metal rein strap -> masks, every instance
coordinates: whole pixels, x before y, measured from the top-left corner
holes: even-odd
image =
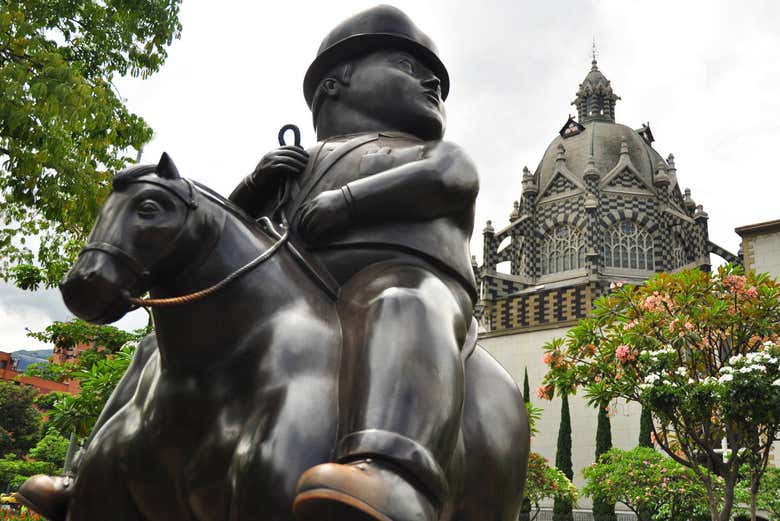
[[[269,233],[277,239],[268,249],[246,264],[233,272],[217,283],[207,288],[195,292],[180,296],[160,299],[127,297],[128,301],[136,306],[143,307],[168,307],[188,303],[199,300],[220,290],[229,284],[251,271],[270,257],[286,242],[289,232],[289,228],[285,226],[283,234],[279,234],[274,227],[270,219],[264,216],[258,219],[258,222],[262,222]]]

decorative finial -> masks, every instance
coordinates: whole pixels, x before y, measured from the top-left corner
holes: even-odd
[[[703,205],[697,205],[695,211],[694,215],[694,219],[698,221],[702,220],[706,220],[708,219],[708,215],[703,209]]]
[[[491,220],[487,220],[485,227],[483,230],[483,233],[488,233],[492,234],[495,231],[492,225],[492,221]]]
[[[512,222],[513,222],[520,218],[520,208],[519,201],[514,201],[514,206],[509,218],[511,223]]]
[[[683,205],[688,211],[692,213],[697,205],[691,196],[691,191],[688,187],[684,190]]]
[[[530,171],[527,166],[523,168],[523,174],[522,185],[523,195],[526,196],[526,195],[531,196],[537,193],[538,189],[534,180],[533,175]]]
[[[596,167],[594,158],[592,154],[590,154],[584,172],[583,177],[586,181],[591,180],[597,181],[600,176],[597,167]]]
[[[656,173],[654,181],[655,186],[659,188],[666,188],[669,186],[670,182],[669,176],[667,175],[666,168],[663,161],[659,161],[657,167]]]
[[[557,154],[556,161],[565,161],[565,148],[562,143],[559,143],[557,147]]]
[[[621,143],[620,154],[623,155],[628,155],[629,151],[627,142],[624,140],[622,140]]]
[[[670,153],[667,158],[667,162],[668,164],[670,169],[674,170],[675,168],[675,159],[673,154],[671,153]]]
[[[598,53],[597,48],[595,37],[595,35],[593,36],[592,45],[592,70],[596,70],[597,68],[597,57]]]

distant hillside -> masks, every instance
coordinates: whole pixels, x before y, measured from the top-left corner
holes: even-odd
[[[12,355],[20,355],[25,356],[47,360],[53,353],[53,349],[40,349],[38,350],[18,350],[13,352]]]

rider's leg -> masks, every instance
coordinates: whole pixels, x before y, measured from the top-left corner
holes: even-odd
[[[431,501],[434,516],[447,491],[445,472],[458,436],[463,399],[463,367],[460,353],[471,319],[471,304],[466,293],[460,285],[441,274],[420,266],[385,263],[367,268],[353,277],[344,287],[341,299],[344,342],[340,392],[340,440],[336,454],[337,462],[348,463],[369,458],[388,467],[370,478],[392,489],[397,479],[411,485]],[[322,480],[322,476],[310,476],[315,481]]]

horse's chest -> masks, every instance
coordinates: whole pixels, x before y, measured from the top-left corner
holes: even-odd
[[[180,378],[161,378],[157,385],[144,404],[144,419],[142,430],[143,443],[151,452],[159,455],[170,469],[180,471],[193,464],[197,458],[208,457],[211,452],[223,452],[234,445],[242,426],[242,412],[248,409],[248,397],[238,394],[231,384],[223,379],[207,381],[203,378],[184,377]]]

